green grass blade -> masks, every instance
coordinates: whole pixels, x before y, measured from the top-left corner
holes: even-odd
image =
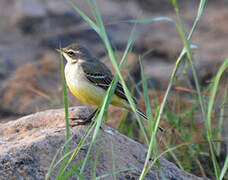
[[[176,24],[178,30],[182,40],[183,41],[185,50],[187,54],[189,60],[191,64],[193,75],[193,76],[195,83],[198,94],[198,97],[202,113],[203,118],[204,120],[206,116],[206,112],[203,100],[202,95],[200,91],[200,87],[199,82],[195,68],[193,62],[193,55],[190,46],[189,40],[186,35],[184,30],[183,25],[180,14],[179,9],[177,5],[177,4],[176,0],[172,0],[173,6],[174,4],[175,9],[178,19],[179,24]]]
[[[49,179],[52,172],[54,168],[56,168],[58,164],[60,164],[64,159],[64,158],[68,156],[71,152],[69,152],[66,154],[65,152],[64,156],[62,156],[55,164],[55,162],[57,158],[57,157],[62,150],[63,150],[67,143],[68,143],[73,139],[71,138],[66,142],[65,143],[65,144],[60,147],[55,154],[55,156],[53,158],[51,163],[47,174],[46,175],[45,180],[48,180]]]
[[[80,172],[82,173],[84,169],[86,162],[88,159],[89,154],[91,150],[93,143],[96,138],[97,135],[100,128],[101,122],[104,114],[112,98],[112,94],[113,95],[118,81],[118,77],[116,76],[115,76],[111,84],[110,85],[110,86],[106,92],[106,94],[104,98],[104,101],[103,101],[101,109],[96,120],[97,124],[95,128],[95,129],[92,141],[91,142],[89,149],[87,153],[87,155],[85,159],[85,162],[82,167]],[[122,64],[124,64],[126,60],[124,57],[121,61],[120,67],[122,67]],[[131,46],[129,44],[126,49],[127,49]],[[127,54],[126,52],[125,54]]]
[[[226,159],[223,167],[221,173],[219,177],[219,180],[222,180],[227,172],[228,166],[228,156],[226,156]]]
[[[68,109],[67,93],[66,86],[65,76],[64,71],[64,67],[62,55],[60,56],[61,64],[61,74],[63,87],[64,95],[64,99],[65,113],[66,129],[66,138],[65,153],[64,158],[62,162],[61,166],[56,179],[61,179],[62,176],[64,172],[69,165],[72,160],[72,156],[71,158],[66,165],[67,160],[67,156],[65,156],[69,154],[69,137],[70,131],[69,126]],[[79,150],[81,148],[78,148],[78,152]],[[73,157],[75,154],[74,152]]]
[[[195,17],[194,23],[188,36],[188,40],[190,40],[192,37],[193,33],[197,26],[199,22],[200,18],[202,15],[203,11],[205,8],[207,1],[208,0],[201,0],[199,5],[196,18]]]
[[[102,136],[101,136],[98,141],[96,152],[95,159],[93,163],[94,165],[93,164],[92,175],[92,179],[95,179],[96,177],[96,170],[98,159],[99,153],[101,148]]]
[[[144,70],[141,60],[139,59],[140,66],[141,72],[142,84],[143,86],[144,98],[146,110],[146,114],[148,119],[149,131],[150,132],[152,133],[152,113],[150,101],[148,91],[147,81],[146,79]]]
[[[69,150],[69,140],[70,132],[69,125],[69,121],[68,114],[69,116],[68,109],[68,101],[66,85],[64,70],[64,66],[63,59],[62,55],[60,53],[61,70],[62,85],[63,89],[64,97],[64,102],[65,116],[65,120],[66,134],[65,143],[66,141],[65,150],[65,154],[68,154]],[[62,162],[60,169],[58,173],[57,178],[58,179],[60,174],[61,174],[67,161],[67,157],[65,157],[65,158]]]
[[[175,161],[177,165],[180,169],[184,170],[184,167],[183,167],[181,162],[173,151],[174,150],[169,151],[169,153],[170,153],[172,157]],[[167,148],[168,149],[169,149],[168,146],[168,144],[163,140],[161,141],[164,143]]]
[[[170,91],[176,76],[177,71],[181,63],[182,58],[184,57],[185,53],[187,53],[188,57],[188,58],[192,59],[192,57],[190,45],[188,42],[189,39],[186,38],[185,33],[182,27],[178,25],[178,30],[181,36],[184,43],[185,47],[180,54],[177,60],[173,71],[171,75],[170,81],[169,83],[166,91],[162,102],[160,107],[157,112],[158,112],[155,119],[155,130],[156,130],[161,117],[163,111],[166,103],[167,101],[168,95]],[[148,169],[147,166],[144,166],[144,168],[142,172],[140,177],[141,179],[145,178],[145,177],[149,170],[149,169],[153,167],[151,165]],[[173,5],[177,13],[178,19],[181,23],[180,19],[181,20],[180,16],[179,11],[176,0],[172,0]],[[203,107],[203,103],[202,98],[200,93],[199,93],[201,104],[202,108]],[[153,146],[153,142],[150,142],[149,148]],[[194,76],[196,81],[198,82],[196,77]],[[153,138],[154,134],[153,133],[151,138]],[[198,86],[198,92],[200,92]],[[193,30],[194,32],[195,27],[192,28],[194,28]],[[204,109],[202,111],[206,112],[204,110]],[[146,161],[145,164],[147,163]]]
[[[85,160],[81,168],[80,173],[82,174],[84,170],[86,164],[89,158],[90,153],[92,149],[94,143],[97,137],[98,133],[100,129],[101,123],[105,112],[111,100],[112,96],[114,92],[115,87],[117,83],[116,78],[114,78],[116,82],[114,85],[114,81],[111,83],[104,97],[104,99],[99,113],[97,118],[96,119],[96,124],[95,128],[90,145],[87,152],[86,156],[84,160]]]
[[[114,145],[112,139],[112,137],[110,137],[110,142],[111,146],[110,146],[112,154],[112,172],[116,172],[116,165],[115,158],[116,160],[114,150]],[[118,179],[116,178],[116,174],[114,173],[112,174],[113,180],[114,180]]]
[[[136,29],[136,24],[135,24],[132,29],[130,33],[130,35],[128,39],[128,43],[127,44],[123,55],[120,62],[120,67],[119,65],[120,72],[123,68],[124,67],[125,67],[127,56],[131,50],[134,42],[134,36]]]
[[[66,173],[62,176],[61,175],[61,180],[66,180],[70,177],[68,176],[71,176],[74,172],[79,180],[83,180],[84,179],[80,173],[79,173],[77,169],[80,167],[83,161],[78,162],[76,165],[75,165]]]
[[[59,148],[55,154],[55,155],[52,160],[52,161],[48,170],[48,172],[45,177],[45,180],[49,180],[52,172],[54,169],[54,163],[57,158],[57,157],[59,154],[61,150],[61,148]]]
[[[214,168],[215,174],[217,179],[219,179],[220,170],[219,167],[218,162],[217,162],[215,154],[214,149],[212,142],[212,136],[211,119],[212,119],[211,116],[213,112],[213,107],[217,90],[219,83],[221,77],[224,72],[228,67],[228,59],[226,59],[219,69],[217,73],[213,82],[213,84],[210,93],[209,101],[208,106],[208,110],[206,122],[207,136],[208,141],[210,149],[210,151]]]
[[[91,151],[93,144],[94,143],[99,131],[102,119],[105,112],[108,106],[108,102],[110,102],[110,100],[114,91],[113,82],[110,87],[107,91],[102,105],[99,113],[97,118],[96,119],[96,124],[94,132],[91,143],[88,150],[87,154],[85,158],[85,160],[81,168],[80,173],[82,174],[84,170],[86,162],[88,161],[89,155]],[[104,33],[103,31],[102,33],[102,28],[99,24],[97,25],[86,15],[70,1],[69,2],[70,4],[76,11],[98,34],[102,37]],[[93,14],[97,16],[95,18],[98,23],[100,20],[98,16],[96,14],[97,12],[95,11],[97,10],[93,11]],[[90,3],[91,8],[92,6],[95,7],[94,9],[96,9],[95,5],[90,2],[92,1],[88,1],[88,3]],[[114,78],[116,82],[115,82],[114,86],[116,86],[117,82],[117,80],[118,79]],[[110,94],[110,97],[106,96]],[[110,91],[110,88],[111,88],[112,91]]]
[[[120,66],[120,71],[123,68],[125,59],[126,59],[128,52],[130,52],[131,48],[133,44],[134,39],[134,35],[136,27],[136,24],[135,24],[130,34],[130,35],[127,45],[125,49],[124,54],[122,57],[121,62],[119,68]],[[137,119],[142,131],[143,131],[143,133],[146,139],[148,139],[148,135],[146,131],[146,129],[141,118],[137,117],[139,118]]]
[[[93,3],[92,4],[90,0],[87,0],[87,4],[89,5],[90,10],[92,14],[95,19],[97,25],[98,25],[98,21],[95,10]]]
[[[190,32],[188,38],[186,36],[184,31],[183,24],[181,20],[181,18],[178,6],[176,0],[172,0],[172,2],[176,12],[178,18],[179,24],[176,24],[177,27],[183,42],[184,42],[184,47],[187,53],[189,61],[190,61],[192,69],[194,81],[195,81],[196,87],[198,93],[198,97],[201,108],[202,113],[203,117],[204,120],[206,116],[206,114],[204,104],[202,96],[200,92],[200,87],[197,75],[193,62],[193,56],[191,50],[190,45],[188,41],[190,41],[192,37],[194,31],[199,22],[199,20],[201,16],[206,5],[207,0],[201,0],[198,9],[197,16],[192,27]]]
[[[210,135],[211,138],[211,116],[213,108],[213,104],[214,104],[215,97],[219,83],[219,81],[221,77],[224,72],[228,67],[228,59],[226,59],[221,66],[218,71],[213,82],[213,84],[210,94],[209,102],[208,106],[207,121],[206,120],[207,124],[208,125],[206,125],[208,132]]]
[[[149,163],[153,149],[156,153],[157,150],[156,143],[156,133],[158,126],[158,121],[161,119],[155,118],[155,123],[154,121],[155,125],[153,127],[152,126],[151,137],[147,153],[146,160],[145,160],[143,169],[139,179],[141,180],[145,179],[145,177],[148,171]],[[155,153],[152,153],[156,156],[154,158],[158,155]],[[157,111],[158,113],[159,111],[159,107]]]
[[[67,94],[66,83],[64,71],[64,66],[63,59],[62,55],[60,55],[61,59],[60,57],[61,63],[61,73],[62,81],[64,96],[64,102],[65,116],[66,132],[66,140],[64,141],[68,142],[70,137],[69,119],[68,102],[68,98]],[[66,153],[70,152],[69,151],[69,143],[66,143],[65,150]]]
[[[173,22],[173,20],[169,17],[158,17],[154,18],[150,18],[138,19],[127,20],[124,22],[137,23],[150,23],[160,21],[164,21]]]
[[[113,65],[119,77],[124,89],[125,93],[132,108],[134,113],[136,114],[136,117],[139,123],[141,128],[142,128],[144,133],[146,132],[145,128],[136,112],[136,107],[133,100],[131,96],[131,94],[127,87],[125,82],[122,76],[119,68],[116,62],[116,59],[107,35],[104,26],[102,19],[95,0],[92,1],[92,2],[90,1],[91,4],[93,2],[93,6],[95,10],[97,18],[96,16],[96,18],[98,21],[98,26],[91,26],[95,31],[94,27],[98,28],[98,30],[96,30],[100,36],[102,40],[103,40],[108,52],[111,62]],[[86,15],[81,12],[79,13],[78,11],[79,9],[77,8],[73,8],[81,15],[83,19],[87,21],[90,18],[85,17]],[[147,142],[149,143],[148,136],[149,135],[144,134]],[[89,21],[88,23],[90,23]]]
[[[218,136],[217,134],[218,139],[222,139],[222,132],[223,124],[225,117],[224,119],[225,113],[225,104],[227,103],[228,95],[228,86],[225,87],[225,92],[221,107],[219,115],[218,130]],[[217,156],[219,156],[221,152],[221,143],[217,143],[217,147],[216,148],[217,152]]]
[[[200,142],[202,141],[198,142],[185,142],[173,147],[171,147],[164,151],[156,157],[154,158],[153,159],[153,160],[149,166],[149,168],[147,168],[146,173],[148,173],[148,172],[155,164],[159,159],[159,158],[163,157],[166,153],[170,153],[170,152],[178,149],[182,147],[187,146],[187,147],[191,145],[200,144],[205,143],[204,141]]]
[[[110,102],[116,86],[118,81],[118,78],[119,77],[115,76],[109,88],[106,93],[101,109],[96,120],[97,123],[95,128],[92,140],[86,156],[85,161],[83,164],[80,172],[82,173],[85,167],[85,165],[89,157],[90,152],[92,148],[94,142],[98,134],[103,117],[104,114]],[[104,33],[102,28],[100,32],[102,32],[101,35],[105,34],[105,31]],[[124,57],[121,62],[121,64],[124,63],[125,59]],[[97,17],[98,21],[102,21],[98,18]],[[101,27],[102,27],[102,25],[98,26]],[[112,49],[111,51],[113,52]]]
[[[104,25],[99,12],[96,4],[94,3],[97,1],[93,0],[94,4],[95,4],[96,10],[99,20],[100,26],[102,30],[101,31],[103,32],[101,37],[103,40],[108,51],[109,57],[114,68],[115,68],[116,72],[118,75],[122,84],[125,94],[132,109],[136,116],[138,122],[143,132],[147,143],[149,143],[149,139],[147,134],[146,131],[145,127],[142,122],[139,116],[136,111],[136,106],[129,90],[127,87],[123,77],[121,73],[121,71],[118,66],[116,62],[114,53],[111,47],[111,45],[109,41],[108,37],[105,30]]]
[[[69,159],[67,164],[65,166],[61,174],[60,173],[60,177],[62,176],[65,171],[66,171],[67,167],[69,167],[70,164],[78,153],[79,153],[80,150],[85,143],[86,140],[94,128],[95,127],[95,123],[91,123],[90,125],[81,139],[78,145]]]

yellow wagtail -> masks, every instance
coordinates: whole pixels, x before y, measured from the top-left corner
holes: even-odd
[[[105,92],[108,88],[113,79],[113,76],[111,72],[105,64],[101,62],[88,51],[88,49],[83,46],[75,44],[73,44],[63,48],[56,50],[59,52],[66,58],[67,62],[65,66],[65,74],[66,82],[70,90],[73,94],[75,96],[82,101],[92,105],[101,105]],[[130,106],[124,92],[122,85],[118,82],[113,96],[111,102],[112,105],[120,107],[131,110]],[[97,110],[89,116],[85,122],[81,123],[77,124],[85,124],[91,121]],[[143,118],[147,119],[146,115],[142,111],[137,108],[137,113],[143,117]],[[159,129],[163,130],[160,126]]]

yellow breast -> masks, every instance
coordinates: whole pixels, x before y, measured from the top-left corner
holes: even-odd
[[[80,87],[76,86],[72,85],[73,84],[68,85],[70,90],[77,98],[86,103],[94,105],[99,105],[101,103],[103,95],[104,95],[104,92],[100,91],[96,91],[98,90],[96,89],[95,88],[90,86],[89,84],[84,83],[79,86]]]
[[[75,71],[76,68],[72,69],[72,67],[70,66],[66,66],[65,69],[65,75],[67,84],[72,94],[82,101],[89,104],[94,105],[100,105],[102,102],[105,92],[105,90],[100,87],[99,87],[92,83],[87,80],[83,73],[80,73],[80,71]],[[129,107],[128,103],[126,101],[115,95],[114,94],[111,103],[112,104],[116,106],[127,108]]]

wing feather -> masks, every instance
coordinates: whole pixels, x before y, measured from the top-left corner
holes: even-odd
[[[107,90],[111,83],[113,78],[113,75],[112,77],[107,75],[95,74],[87,73],[86,76],[89,81],[102,88],[105,90]],[[123,99],[126,99],[124,100],[128,101],[126,96],[125,95],[122,85],[118,82],[115,90],[115,94]]]
[[[83,70],[87,79],[91,82],[105,90],[107,90],[111,83],[113,79],[113,76],[111,72],[103,63],[99,62],[100,63],[86,63],[82,64]],[[118,82],[114,93],[121,98],[126,100],[127,101],[128,101],[121,83],[119,82]],[[134,100],[136,104],[136,100],[134,98]]]

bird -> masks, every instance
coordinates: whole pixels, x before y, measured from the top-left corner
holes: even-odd
[[[73,95],[83,102],[93,105],[99,106],[102,102],[106,91],[109,87],[114,77],[112,73],[108,67],[91,53],[85,46],[78,44],[74,43],[62,48],[56,50],[64,56],[67,61],[64,71],[65,75],[66,83],[70,90]],[[119,82],[117,82],[117,85],[110,103],[115,106],[129,110],[131,110],[131,108],[127,98],[124,92],[123,85]],[[78,123],[79,125],[84,124],[90,122],[98,109],[98,107],[84,122]],[[138,108],[136,108],[136,112],[141,116],[147,120],[147,116]],[[159,126],[159,130],[163,131],[163,128]],[[134,100],[137,105],[137,102],[135,98]]]

